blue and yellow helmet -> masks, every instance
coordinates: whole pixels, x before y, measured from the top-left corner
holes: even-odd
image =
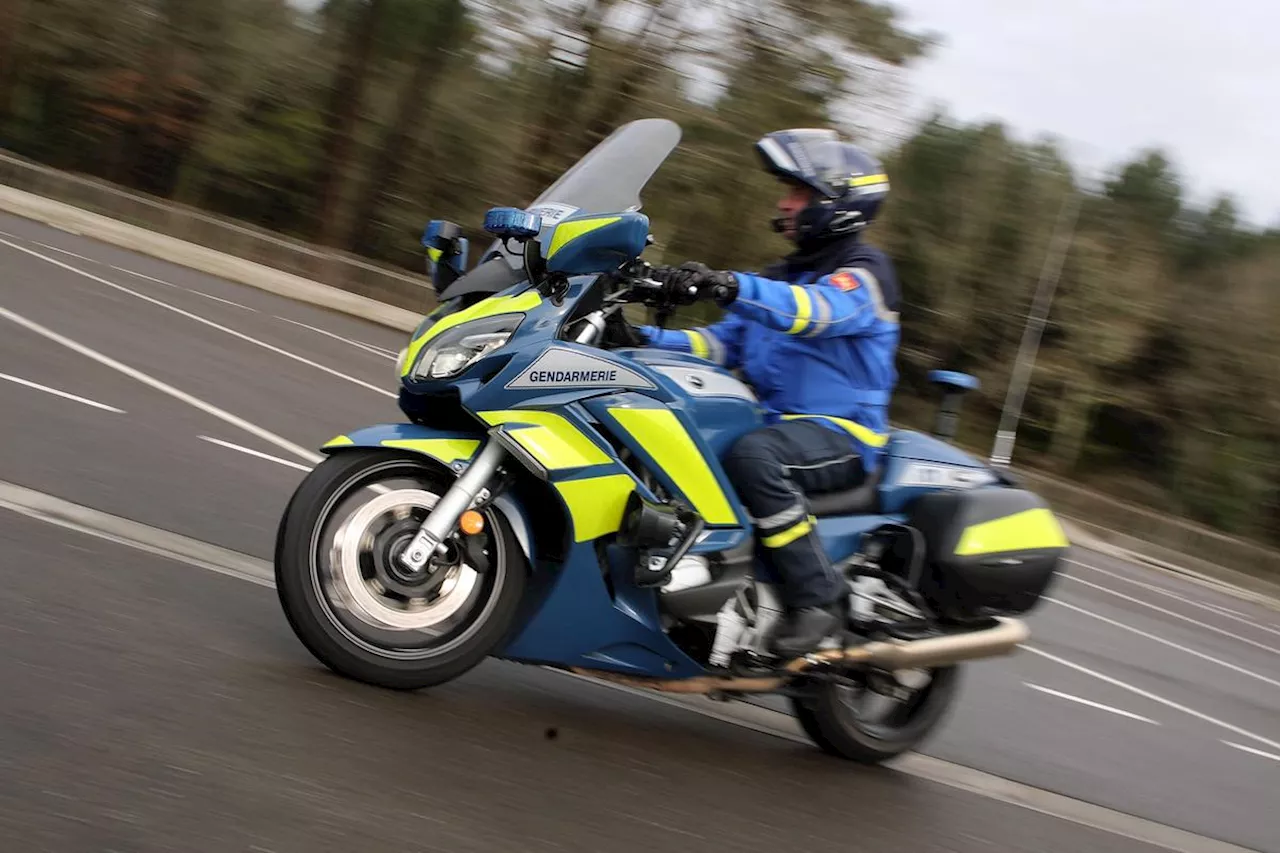
[[[843,141],[834,130],[802,128],[776,131],[765,135],[755,143],[755,150],[767,171],[786,182],[803,184],[816,191],[814,201],[797,215],[795,225],[797,243],[809,243],[858,233],[873,222],[889,190],[888,179],[879,160],[856,145]],[[780,221],[774,220],[775,230],[782,230]]]

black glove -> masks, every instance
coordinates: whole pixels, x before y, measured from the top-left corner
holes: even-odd
[[[664,267],[656,269],[654,278],[664,282],[666,296],[671,303],[681,305],[691,304],[701,299],[710,299],[723,308],[735,300],[738,293],[738,283],[732,272],[712,270],[701,262],[687,262],[676,268]]]

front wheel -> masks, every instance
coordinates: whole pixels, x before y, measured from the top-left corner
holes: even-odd
[[[449,539],[447,550],[416,574],[396,560],[429,512],[453,482],[453,476],[428,459],[390,450],[351,450],[326,458],[304,479],[287,506],[277,534],[275,572],[278,597],[295,635],[317,659],[338,673],[369,684],[396,689],[421,689],[455,679],[480,663],[507,636],[526,586],[528,565],[506,518],[492,506],[482,511],[484,530],[465,540]]]
[[[869,674],[856,686],[826,682],[816,683],[805,698],[791,698],[792,709],[802,729],[817,746],[830,755],[866,764],[879,764],[915,748],[928,737],[939,723],[955,697],[960,681],[960,667],[952,665],[913,673],[918,682],[908,689],[887,674]]]

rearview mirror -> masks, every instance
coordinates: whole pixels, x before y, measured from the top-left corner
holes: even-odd
[[[442,292],[464,273],[469,251],[469,240],[462,236],[460,227],[454,223],[443,220],[432,220],[427,224],[421,241],[426,249],[428,274],[432,277],[433,285],[437,292]]]

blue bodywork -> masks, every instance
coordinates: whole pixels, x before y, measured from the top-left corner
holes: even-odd
[[[544,295],[529,309],[504,345],[481,356],[458,375],[446,381],[419,381],[408,366],[402,379],[401,408],[412,417],[425,406],[458,405],[473,416],[475,431],[445,431],[412,424],[386,424],[351,433],[342,444],[324,448],[330,454],[352,447],[376,447],[391,439],[471,438],[483,443],[491,439],[478,413],[527,409],[563,416],[609,457],[607,463],[538,473],[552,484],[588,477],[635,475],[614,449],[614,443],[627,446],[668,492],[690,504],[678,485],[627,432],[615,428],[610,409],[664,409],[674,414],[711,470],[733,514],[732,523],[707,524],[707,535],[690,553],[720,552],[744,544],[751,535],[748,513],[733,493],[719,461],[737,438],[763,424],[763,412],[748,389],[728,371],[691,355],[646,349],[607,350],[563,340],[563,327],[596,277],[574,274],[590,267],[615,267],[620,257],[635,257],[643,247],[648,221],[637,213],[630,213],[560,245],[558,266],[569,278],[562,299]],[[597,550],[599,540],[578,542],[568,535],[563,559],[553,563],[535,558],[523,610],[509,640],[494,656],[520,662],[609,670],[639,676],[677,678],[704,674],[702,666],[677,647],[661,629],[659,591],[634,584],[634,552],[615,545]],[[834,560],[853,554],[866,530],[901,519],[911,497],[940,487],[921,475],[922,465],[933,473],[963,470],[981,478],[989,473],[983,463],[937,439],[909,430],[893,431],[880,484],[880,514],[820,519],[819,534]],[[570,364],[598,363],[604,368],[588,376],[611,376],[613,381],[538,384],[534,377],[556,375],[534,365],[549,356]],[[520,297],[535,303],[527,281],[494,295],[493,299]],[[455,310],[444,309],[427,318],[414,334],[415,341]],[[534,530],[532,554],[552,552],[557,548],[539,546]],[[644,498],[657,499],[638,479],[633,486]],[[517,508],[508,516],[528,530],[522,511]],[[945,384],[964,384],[962,377],[948,376]],[[571,519],[567,503],[560,508]]]

